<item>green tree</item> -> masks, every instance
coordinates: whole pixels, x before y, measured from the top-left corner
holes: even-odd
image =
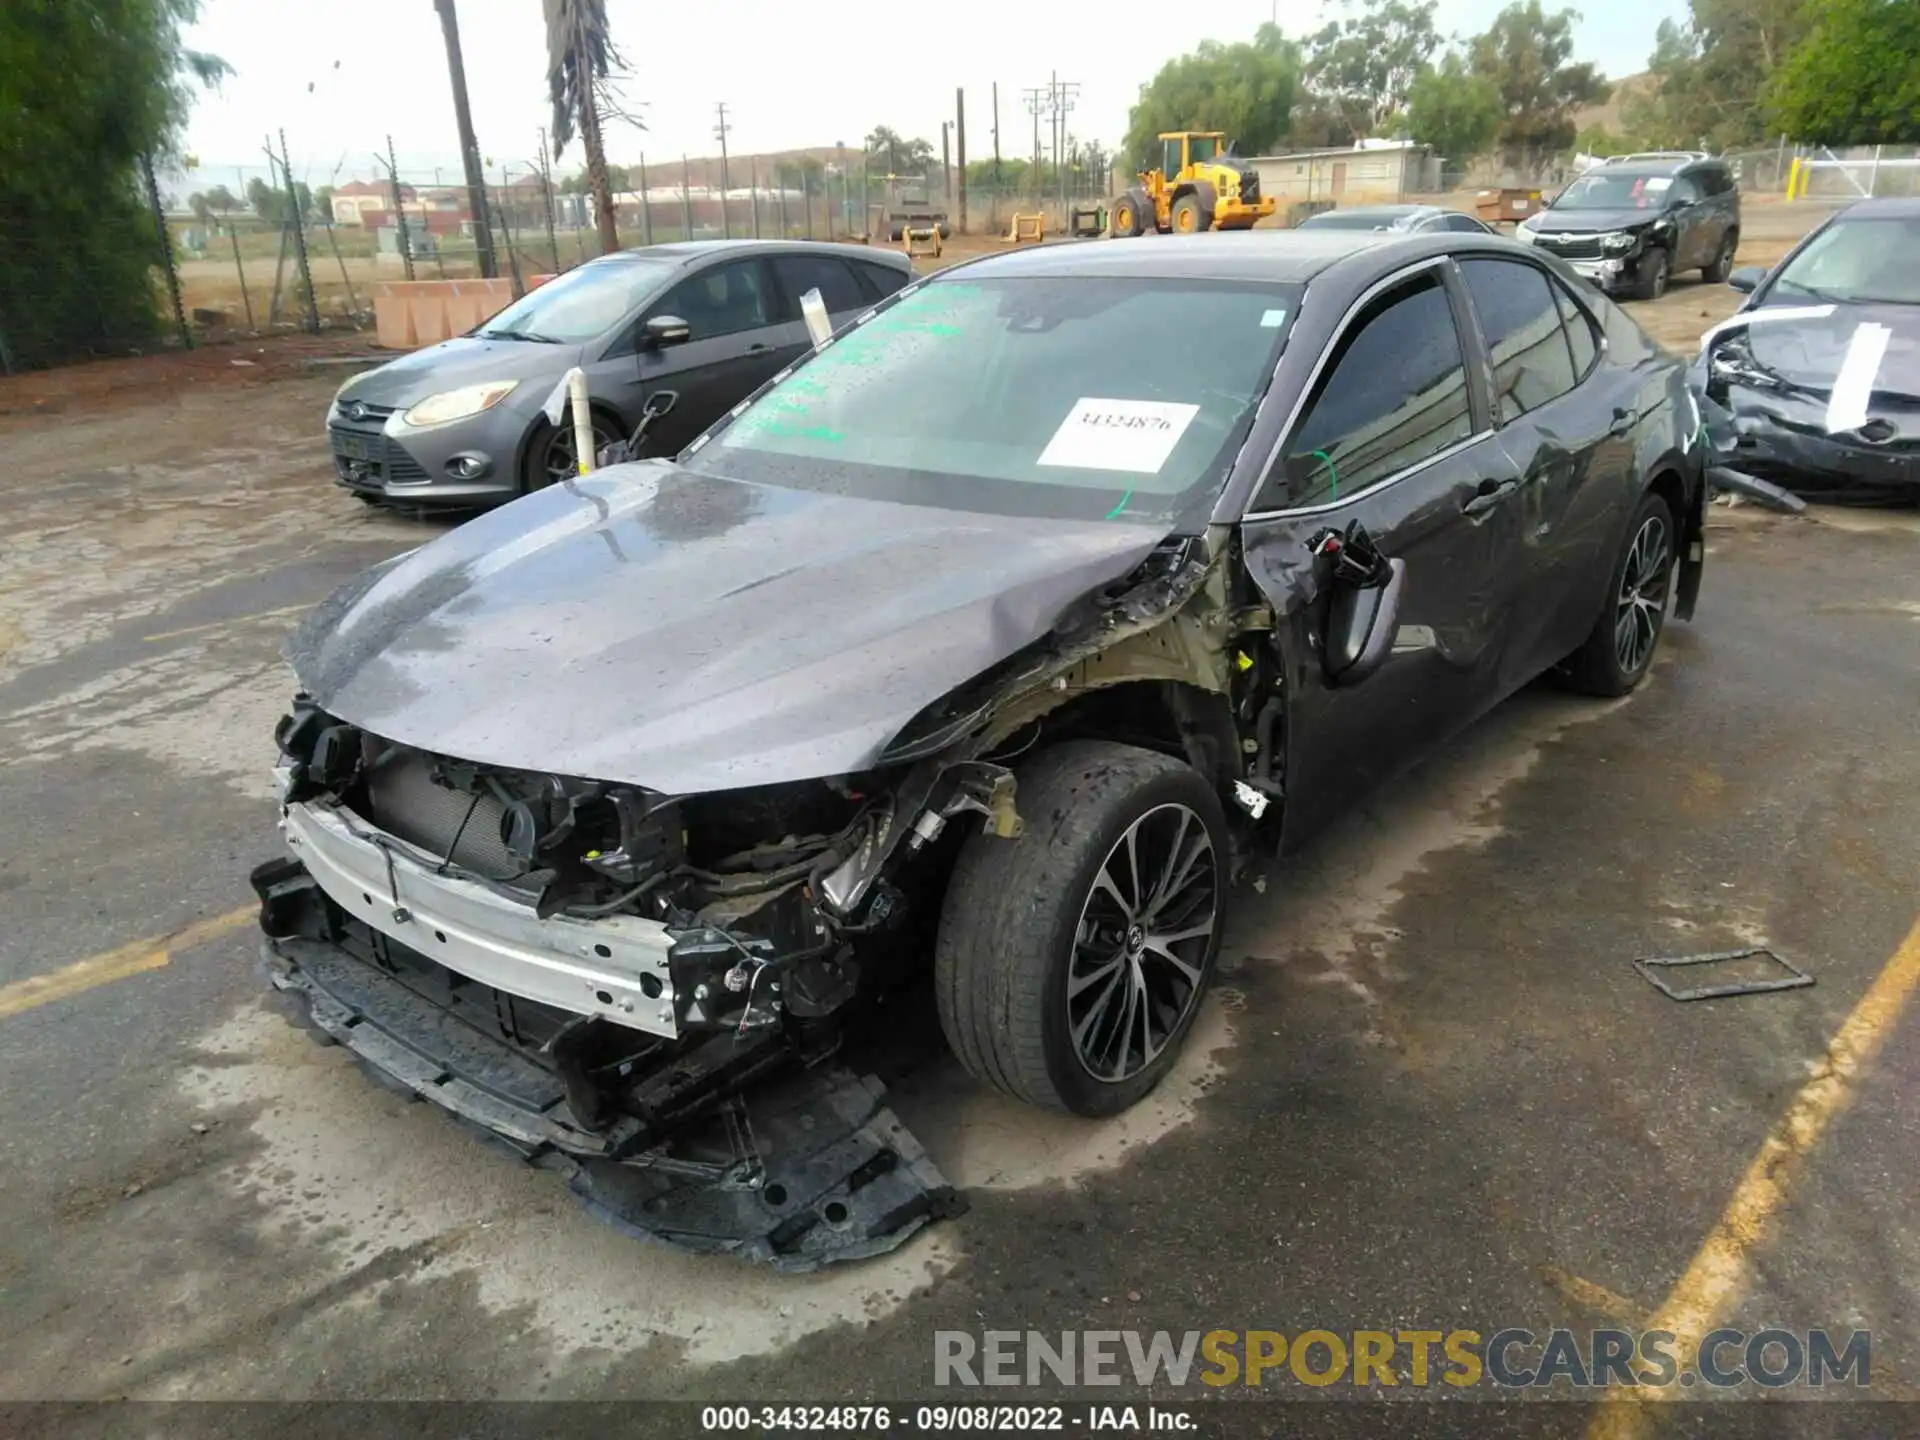
[[[1485,152],[1493,140],[1503,116],[1501,92],[1491,78],[1475,73],[1462,55],[1450,51],[1437,67],[1418,77],[1410,87],[1405,124],[1410,137],[1447,159],[1461,164]]]
[[[1430,58],[1440,44],[1433,20],[1437,0],[1342,0],[1344,18],[1330,22],[1305,42],[1304,80],[1308,88],[1339,117],[1347,142],[1382,133],[1390,117],[1406,109],[1414,83],[1430,69]]]
[[[1913,0],[1811,0],[1805,36],[1779,61],[1766,86],[1765,104],[1777,130],[1802,141],[1832,145],[1909,144],[1920,142],[1920,5]]]
[[[1770,134],[1764,98],[1773,71],[1806,32],[1810,0],[1691,0],[1687,22],[1663,21],[1656,31],[1656,46],[1649,60],[1650,93],[1632,96],[1623,106],[1623,129],[1648,144],[1725,149],[1757,144]]]
[[[0,358],[10,366],[46,364],[77,355],[150,343],[158,329],[153,267],[161,257],[141,169],[142,156],[161,163],[172,156],[197,83],[215,83],[227,70],[222,62],[184,47],[180,29],[196,14],[196,0],[6,0],[0,7],[0,256]]]
[[[1572,62],[1574,10],[1545,13],[1540,0],[1516,0],[1498,14],[1489,30],[1470,43],[1472,73],[1492,83],[1500,98],[1501,116],[1494,138],[1501,156],[1517,166],[1535,166],[1570,148],[1576,136],[1572,113],[1579,106],[1604,102],[1610,88],[1591,63]]]
[[[1302,68],[1299,47],[1286,39],[1275,24],[1261,24],[1253,40],[1228,44],[1207,40],[1191,53],[1167,62],[1150,82],[1143,85],[1131,113],[1123,150],[1131,164],[1140,169],[1158,161],[1158,133],[1183,130],[1223,130],[1244,155],[1266,152],[1286,134]]]
[[[224,219],[245,206],[223,183],[213,187],[205,193],[205,200],[210,210]]]
[[[331,225],[333,221],[333,212],[332,203],[334,195],[334,186],[324,184],[313,191],[310,206],[313,217],[324,224]]]
[[[937,165],[936,152],[930,141],[923,138],[906,139],[888,126],[877,126],[863,139],[868,170],[875,174],[924,175]]]

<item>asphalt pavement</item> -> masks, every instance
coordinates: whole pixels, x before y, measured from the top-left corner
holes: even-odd
[[[21,425],[0,443],[0,1087],[0,1399],[966,1398],[934,1388],[934,1332],[1040,1331],[1641,1329],[1654,1320],[1872,1331],[1872,1397],[1920,1398],[1920,1126],[1909,1100],[1920,1074],[1920,1005],[1909,1004],[1920,840],[1920,526],[1909,516],[1821,512],[1807,522],[1717,509],[1698,618],[1672,631],[1650,683],[1629,700],[1601,704],[1533,686],[1294,859],[1267,866],[1239,893],[1217,990],[1182,1069],[1140,1110],[1102,1126],[1033,1115],[966,1082],[921,1015],[901,1019],[927,1042],[889,1074],[895,1107],[972,1203],[885,1259],[800,1278],[648,1249],[591,1220],[551,1176],[514,1167],[433,1111],[390,1094],[262,1005],[245,873],[277,850],[267,779],[272,725],[290,688],[277,648],[294,616],[362,566],[428,539],[435,525],[370,512],[329,485],[315,432],[330,381],[311,381]],[[1813,987],[1711,1003],[1676,1004],[1635,973],[1633,957],[1768,945],[1817,978]],[[1281,1374],[1228,1400],[1382,1398],[1387,1386],[1307,1388]],[[1684,1430],[1697,1406],[1634,1407],[1633,1424]],[[1804,1406],[1768,1419],[1785,1431],[1817,1423]]]

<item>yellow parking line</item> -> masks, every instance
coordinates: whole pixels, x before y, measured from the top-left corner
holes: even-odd
[[[1542,1279],[1566,1298],[1593,1313],[1629,1328],[1640,1328],[1642,1313],[1639,1306],[1627,1298],[1596,1282],[1554,1267],[1544,1267],[1541,1272]]]
[[[193,923],[167,936],[138,940],[46,974],[31,977],[0,988],[0,1020],[129,976],[164,967],[174,954],[208,942],[255,919],[258,907],[248,906]]]
[[[1860,1072],[1875,1058],[1920,982],[1920,920],[1916,924],[1828,1044],[1825,1058],[1767,1137],[1716,1224],[1674,1289],[1644,1328],[1673,1332],[1680,1372],[1697,1368],[1699,1342],[1724,1320],[1747,1286],[1751,1253],[1764,1238],[1772,1217],[1784,1205],[1803,1158],[1852,1099]],[[1648,1415],[1639,1402],[1675,1398],[1679,1386],[1609,1390],[1587,1429],[1588,1440],[1623,1440],[1646,1433]]]

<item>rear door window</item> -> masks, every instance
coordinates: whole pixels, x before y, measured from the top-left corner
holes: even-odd
[[[907,271],[900,268],[863,261],[848,262],[861,281],[869,299],[876,300],[887,298],[905,286],[913,276]]]
[[[800,296],[817,288],[829,312],[838,315],[865,307],[866,299],[846,263],[831,255],[792,254],[775,256],[773,262],[788,300],[789,318],[798,318]]]
[[[1486,340],[1493,369],[1498,421],[1504,425],[1574,389],[1577,374],[1559,308],[1544,273],[1529,263],[1499,259],[1462,258],[1459,265]]]
[[[1300,508],[1345,500],[1435,456],[1470,437],[1473,429],[1462,347],[1445,288],[1431,272],[1374,300],[1342,336],[1274,475],[1269,477],[1255,510]]]
[[[1597,360],[1599,344],[1594,324],[1590,316],[1557,280],[1550,280],[1565,325],[1577,381],[1585,379]]]

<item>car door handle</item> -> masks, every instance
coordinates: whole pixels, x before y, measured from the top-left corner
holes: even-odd
[[[1475,495],[1466,501],[1462,507],[1463,513],[1469,516],[1478,516],[1491,510],[1519,489],[1519,481],[1511,478],[1499,481],[1484,480]]]
[[[749,346],[747,353],[752,354],[763,353],[773,348],[765,342],[756,342]]]
[[[1608,432],[1612,436],[1623,437],[1630,433],[1637,423],[1639,416],[1635,410],[1625,407],[1615,407]]]

